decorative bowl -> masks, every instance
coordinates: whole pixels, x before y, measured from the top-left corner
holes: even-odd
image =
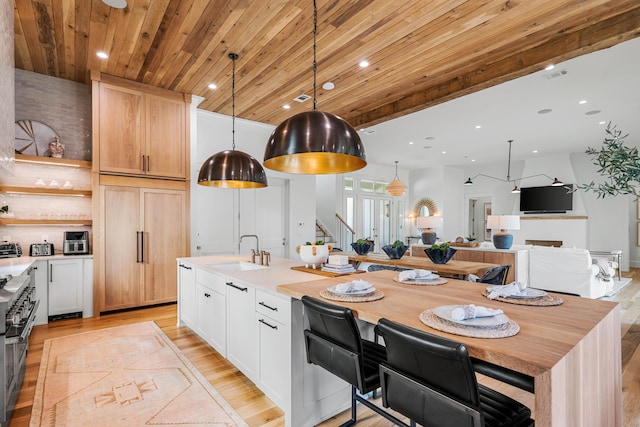
[[[457,249],[451,247],[445,250],[439,249],[433,249],[429,248],[423,250],[433,263],[438,264],[446,264],[453,256],[457,251]]]
[[[409,246],[406,245],[393,247],[390,245],[386,245],[382,247],[383,251],[392,259],[400,259],[405,253],[409,247]]]
[[[368,243],[370,242],[363,243],[353,242],[355,243],[351,243],[351,245],[354,251],[359,255],[365,255],[370,252],[373,248],[374,247],[374,243]]]
[[[332,246],[327,244],[321,245],[317,245],[303,245],[297,246],[296,250],[299,254],[301,260],[305,263],[305,267],[310,267],[314,269],[321,266],[326,263],[330,252],[332,251]]]

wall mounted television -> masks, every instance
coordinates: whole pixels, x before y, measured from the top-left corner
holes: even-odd
[[[521,188],[520,197],[520,210],[525,214],[548,213],[565,213],[573,209],[573,184],[566,184],[562,186],[555,186],[527,187]]]

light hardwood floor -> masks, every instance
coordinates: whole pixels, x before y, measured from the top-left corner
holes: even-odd
[[[238,413],[252,427],[284,427],[283,413],[241,373],[186,327],[178,328],[176,324],[176,305],[164,306],[106,315],[99,318],[62,320],[35,327],[30,338],[26,376],[9,427],[23,427],[29,424],[35,386],[42,354],[43,343],[46,339],[125,324],[152,320],[156,322],[170,339],[174,342]],[[623,276],[634,278],[632,283],[610,299],[621,303],[622,352],[623,366],[624,427],[640,427],[640,269],[632,269]],[[358,427],[385,427],[393,425],[369,410],[358,408]],[[528,393],[491,384],[528,405],[532,405],[533,399]],[[319,425],[323,427],[331,427],[339,425],[350,416],[345,412]]]

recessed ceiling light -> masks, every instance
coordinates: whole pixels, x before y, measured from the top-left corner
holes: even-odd
[[[599,125],[603,125],[606,124],[606,121],[601,121],[600,120]]]
[[[103,0],[101,1],[109,6],[116,8],[124,8],[128,5],[127,4],[126,0]]]
[[[550,71],[548,70],[552,70],[555,66],[553,64],[549,64],[549,65],[545,67],[545,70]]]
[[[433,147],[431,146],[427,146],[429,145],[425,146],[424,145],[423,149],[430,149]]]
[[[290,109],[290,105],[289,104],[285,104],[284,106],[283,104],[283,108],[286,110]]]
[[[326,90],[333,90],[335,87],[334,83],[330,82],[325,82],[324,84],[323,82],[322,88]]]
[[[359,64],[359,65],[361,68],[365,68],[369,66],[369,62],[366,60],[362,60]]]
[[[550,109],[546,108],[548,109],[543,109],[538,111],[537,113],[540,114],[546,114],[552,112],[552,109]]]
[[[98,51],[96,54],[99,58],[106,59],[108,58],[108,54],[106,52],[102,51]]]
[[[410,140],[409,145],[413,145],[414,143],[415,142],[411,141]]]
[[[479,125],[476,125],[475,128],[477,129],[479,129],[483,126]]]
[[[593,110],[586,112],[585,115],[595,115],[601,113],[601,110]]]
[[[446,151],[443,151],[440,153],[445,154],[446,154]]]
[[[215,90],[216,88],[217,90],[217,85],[213,83],[211,83],[208,85],[209,89]]]
[[[587,103],[587,100],[583,100],[579,101],[579,104],[582,105]]]
[[[539,153],[538,152],[538,150],[533,150],[532,152],[535,154]]]
[[[433,136],[428,136],[423,139],[427,140],[433,140],[436,138]]]
[[[471,162],[475,162],[476,160],[477,159],[472,159]]]

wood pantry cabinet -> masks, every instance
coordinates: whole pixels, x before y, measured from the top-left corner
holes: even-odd
[[[101,176],[99,188],[99,218],[98,249],[96,258],[98,272],[96,289],[98,312],[102,312],[175,301],[177,300],[177,271],[176,258],[183,257],[188,253],[187,196],[186,183],[156,180]]]
[[[188,159],[189,155],[189,105],[191,101],[190,95],[170,91],[94,72],[92,76],[93,142],[93,167],[101,173],[155,177],[174,179],[189,179]]]

